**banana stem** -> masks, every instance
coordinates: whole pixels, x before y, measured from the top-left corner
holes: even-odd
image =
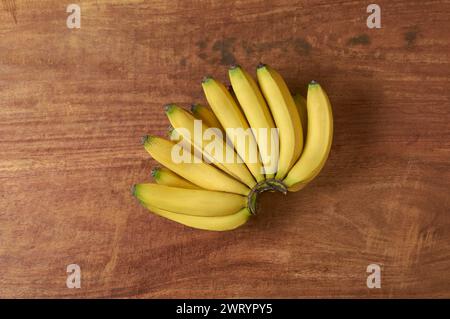
[[[281,180],[273,179],[268,179],[259,182],[253,187],[247,197],[248,199],[248,207],[252,215],[256,215],[259,206],[258,195],[266,191],[278,191],[286,195],[287,193],[287,187]]]

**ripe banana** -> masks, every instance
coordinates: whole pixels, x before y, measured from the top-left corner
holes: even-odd
[[[292,166],[299,157],[302,151],[303,145],[303,140],[301,122],[295,103],[283,78],[273,69],[266,65],[260,64],[257,69],[257,77],[263,94],[267,101],[273,116],[275,123],[279,130],[280,151],[276,179],[282,179],[289,171]]]
[[[151,172],[153,178],[157,184],[176,187],[194,189],[199,189],[201,188],[195,185],[168,169],[164,167],[154,167]]]
[[[147,136],[142,140],[146,149],[154,159],[164,166],[153,169],[152,174],[157,184],[138,184],[133,187],[133,193],[144,206],[156,214],[191,227],[207,230],[221,231],[234,229],[244,224],[252,214],[256,213],[259,194],[266,191],[297,191],[309,183],[322,169],[329,155],[333,136],[333,120],[331,107],[328,97],[319,84],[313,81],[308,86],[307,101],[299,94],[292,96],[283,79],[276,71],[261,63],[256,70],[259,86],[248,73],[239,66],[232,67],[228,72],[232,86],[227,90],[224,85],[210,77],[204,79],[202,85],[206,97],[213,111],[201,105],[192,106],[192,114],[173,104],[166,106],[166,113],[172,126],[168,136],[177,143],[153,136]],[[209,134],[220,129],[239,129],[247,134],[243,140],[236,140],[235,135],[224,139],[218,134]],[[266,136],[258,134],[263,129],[278,129],[275,139],[280,142],[273,145],[268,131]],[[225,153],[230,153],[236,158],[231,164]],[[196,125],[195,118],[202,119],[202,125]],[[209,132],[210,125],[219,129]],[[219,137],[219,143],[214,142]]]
[[[307,103],[306,99],[300,94],[298,93],[294,95],[293,94],[293,98],[297,108],[300,118],[302,126],[303,135],[304,143],[305,145],[307,133]]]
[[[206,125],[207,126],[211,128],[216,128],[220,129],[223,133],[224,131],[220,123],[217,118],[211,110],[207,107],[203,105],[199,104],[194,104],[192,105],[191,106],[191,112],[194,116],[195,118],[203,121]]]
[[[284,184],[288,187],[290,191],[296,191],[300,189],[315,177],[323,167],[328,157],[332,143],[333,131],[333,119],[331,105],[325,92],[318,83],[314,82],[309,83],[307,98],[307,109],[308,127],[305,148],[299,160],[292,168],[287,176],[284,180]]]
[[[238,64],[229,68],[229,76],[233,90],[240,105],[250,125],[254,130],[254,132],[265,170],[266,178],[274,178],[278,162],[269,159],[278,159],[278,149],[272,149],[272,139],[278,142],[278,134],[272,137],[272,133],[278,133],[272,129],[276,128],[268,107],[254,79],[243,69]],[[277,147],[279,143],[275,143]],[[272,154],[276,156],[271,157]]]
[[[182,224],[186,226],[194,228],[203,230],[216,231],[226,231],[235,229],[241,226],[247,222],[251,215],[247,208],[242,209],[236,213],[231,215],[211,217],[195,216],[180,214],[175,213],[152,206],[142,202],[143,205],[156,214],[160,216],[168,219]]]
[[[196,185],[206,189],[234,193],[248,195],[250,189],[218,169],[198,159],[198,162],[194,162],[193,154],[189,154],[189,162],[174,162],[173,160],[172,153],[181,150],[177,150],[174,143],[159,137],[149,135],[143,138],[143,143],[145,148],[152,157],[161,164]]]
[[[205,77],[202,82],[203,89],[208,102],[222,125],[235,148],[238,154],[247,166],[254,177],[259,182],[265,179],[264,174],[264,169],[261,163],[256,142],[252,133],[244,116],[233,98],[225,86],[211,77]],[[236,132],[236,138],[230,135],[229,129],[240,130]],[[248,133],[247,136],[243,134]]]
[[[188,189],[148,183],[144,184],[135,184],[133,190],[133,194],[141,201],[155,207],[176,213],[183,214],[189,214],[195,216],[203,216],[207,217],[218,216],[224,216],[232,214],[245,207],[247,203],[247,197],[241,195],[223,192],[197,189]]]
[[[204,132],[209,128],[205,125],[200,126],[200,132],[195,132],[194,117],[185,110],[174,104],[166,105],[166,114],[171,124],[184,139],[190,142],[190,143],[198,152],[206,157],[208,161],[213,163],[222,170],[231,175],[251,188],[257,183],[255,181],[245,165],[245,164],[236,162],[237,155],[232,147],[225,142],[223,138],[219,141],[204,141],[203,138]],[[211,150],[208,147],[208,145],[216,145],[220,146],[218,151],[215,147]],[[232,160],[230,164],[227,160],[227,154],[232,154]],[[220,131],[216,133],[222,134]]]

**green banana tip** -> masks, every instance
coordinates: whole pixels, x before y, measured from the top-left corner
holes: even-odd
[[[134,184],[132,185],[130,190],[132,195],[136,197],[136,184]]]
[[[319,86],[319,83],[317,81],[313,80],[309,83],[309,87],[312,87]]]
[[[172,103],[164,105],[164,109],[166,114],[170,114],[176,109],[176,105]]]
[[[152,176],[155,180],[159,178],[160,172],[160,167],[155,167],[151,170],[151,174]]]
[[[241,67],[239,64],[232,64],[231,66],[230,64],[229,71],[239,70]]]
[[[190,109],[192,113],[196,113],[199,107],[199,104],[193,103],[192,105],[191,103]]]
[[[205,76],[204,76],[202,80],[202,84],[205,84],[213,80],[213,77],[209,75]]]
[[[149,144],[151,140],[153,137],[150,135],[146,135],[142,137],[141,140],[141,144],[145,146],[145,145]]]

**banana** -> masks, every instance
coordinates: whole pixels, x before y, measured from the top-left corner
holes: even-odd
[[[280,74],[268,66],[261,64],[257,67],[258,84],[252,76],[239,66],[233,66],[227,71],[232,85],[227,88],[221,83],[208,76],[202,80],[202,87],[212,111],[207,107],[197,104],[191,106],[191,113],[173,104],[166,105],[166,114],[170,122],[169,137],[172,141],[150,135],[143,138],[144,147],[152,157],[165,167],[157,167],[152,170],[155,183],[135,184],[132,189],[133,194],[143,206],[158,215],[193,228],[217,231],[231,230],[245,224],[252,214],[256,214],[259,195],[266,191],[294,192],[303,188],[320,173],[329,155],[333,137],[333,118],[331,105],[326,93],[319,84],[313,81],[309,84],[306,101],[300,94],[291,95],[287,86]]]
[[[293,98],[295,103],[299,114],[302,126],[304,145],[306,141],[307,129],[307,103],[306,99],[300,94],[298,93],[293,96]]]
[[[230,215],[245,207],[247,203],[247,197],[241,195],[229,193],[206,190],[181,188],[155,184],[147,183],[145,184],[136,184],[133,188],[133,195],[141,201],[155,207],[176,213],[183,214],[189,214],[195,216],[202,216],[209,217]]]
[[[224,131],[220,123],[217,118],[211,110],[207,107],[203,105],[199,104],[195,104],[191,105],[191,112],[194,116],[195,118],[203,121],[206,125],[207,126],[211,128],[217,128],[224,132]]]
[[[209,104],[216,115],[223,128],[227,131],[227,134],[230,138],[238,154],[247,166],[255,179],[259,182],[265,179],[263,167],[261,163],[257,147],[256,141],[251,131],[248,130],[249,128],[248,124],[238,105],[223,84],[215,80],[211,77],[205,77],[202,82],[202,85],[204,92]],[[228,129],[238,129],[242,130],[241,133],[249,133],[245,139],[242,134],[238,134],[234,137],[230,137]]]
[[[251,215],[247,208],[245,208],[232,215],[224,216],[211,217],[193,216],[187,215],[174,213],[169,211],[157,208],[142,202],[145,207],[156,214],[160,216],[168,219],[182,224],[186,226],[194,228],[203,230],[216,231],[226,231],[235,229],[241,226],[247,222]]]
[[[273,128],[276,128],[270,112],[266,103],[254,79],[242,68],[238,64],[229,68],[229,76],[232,87],[238,101],[251,127],[255,130],[256,140],[260,151],[266,174],[266,178],[273,178],[277,168],[277,160],[270,162],[270,155],[277,155],[272,157],[278,159],[278,150],[271,150],[272,143],[272,138],[278,141],[278,135],[272,137]],[[266,129],[266,134],[264,134],[262,129]],[[266,161],[264,157],[268,157]]]
[[[279,135],[280,151],[278,165],[278,170],[276,176],[277,179],[282,179],[289,171],[289,170],[299,157],[302,151],[303,145],[303,140],[301,122],[295,103],[283,78],[273,69],[266,65],[260,64],[257,69],[257,78],[264,96],[267,101],[275,122],[279,130]]]
[[[309,84],[307,98],[307,107],[308,129],[306,140],[305,148],[299,160],[292,168],[283,182],[289,189],[289,191],[296,191],[302,188],[317,175],[323,167],[328,157],[332,143],[333,133],[333,118],[331,105],[325,92],[319,84],[313,81]]]
[[[148,153],[157,161],[172,171],[196,185],[206,189],[247,195],[251,191],[247,187],[218,169],[204,162],[200,159],[195,159],[190,153],[185,162],[180,158],[180,162],[174,162],[172,156],[173,151],[174,155],[178,155],[176,146],[177,144],[159,137],[147,135],[143,139],[143,144]]]
[[[176,187],[194,189],[199,189],[199,187],[195,185],[168,169],[164,167],[154,167],[151,172],[153,178],[157,184]]]
[[[213,163],[222,170],[231,175],[251,188],[256,184],[256,183],[251,174],[243,163],[239,163],[235,160],[230,163],[226,160],[226,155],[231,154],[234,159],[236,159],[237,155],[232,147],[225,142],[223,138],[219,141],[213,141],[205,143],[203,139],[203,134],[209,128],[205,125],[201,125],[201,132],[195,132],[194,125],[195,118],[185,110],[174,104],[170,104],[166,106],[166,114],[171,124],[186,141],[187,139],[190,143],[199,153],[204,155],[209,161]],[[212,151],[207,149],[207,144],[211,143],[218,143],[215,145],[220,145],[221,152],[217,150]]]

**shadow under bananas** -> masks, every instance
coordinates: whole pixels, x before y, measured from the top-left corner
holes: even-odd
[[[330,84],[326,87],[333,107],[334,127],[334,132],[332,148],[327,162],[321,173],[309,184],[303,189],[295,193],[289,192],[286,196],[278,192],[265,192],[260,195],[258,213],[248,223],[248,227],[254,228],[255,232],[268,230],[273,233],[287,231],[285,230],[314,232],[314,229],[308,229],[308,225],[315,228],[323,218],[326,223],[326,216],[320,213],[327,209],[336,210],[336,204],[344,198],[350,198],[350,194],[342,194],[347,190],[346,185],[362,181],[367,174],[377,168],[379,157],[374,156],[374,152],[379,152],[380,147],[376,139],[384,128],[382,121],[382,108],[378,107],[384,102],[382,94],[373,81],[369,79],[365,81],[346,82],[346,85]],[[311,218],[315,218],[317,222],[311,222]]]

